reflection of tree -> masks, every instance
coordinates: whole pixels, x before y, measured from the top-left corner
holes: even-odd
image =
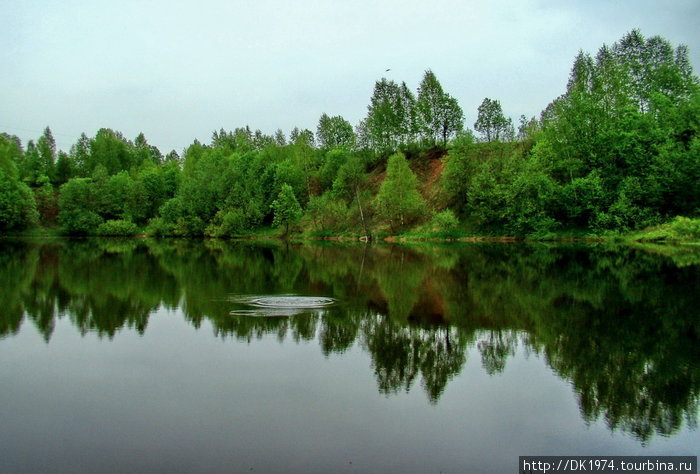
[[[368,315],[363,322],[363,334],[364,344],[372,356],[374,369],[378,382],[380,392],[387,394],[395,393],[401,390],[408,391],[419,373],[422,377],[424,387],[431,401],[435,403],[443,392],[448,380],[458,374],[466,360],[465,349],[469,340],[459,329],[452,327],[421,328],[401,325],[380,315]]]
[[[489,375],[493,375],[502,372],[505,367],[507,358],[513,356],[517,347],[517,336],[511,331],[496,330],[488,332],[486,338],[480,341],[477,345],[482,358],[482,364],[484,368]]]
[[[369,352],[380,392],[388,394],[411,389],[419,378],[431,402],[437,402],[450,379],[459,373],[477,333],[483,368],[492,376],[503,371],[520,338],[525,350],[541,354],[558,375],[572,383],[586,421],[605,420],[611,429],[621,429],[644,441],[656,433],[666,435],[697,419],[699,393],[700,277],[696,254],[675,259],[626,247],[477,244],[453,246],[418,245],[413,247],[321,244],[317,245],[218,241],[89,239],[76,241],[2,240],[0,248],[0,337],[16,333],[26,317],[49,341],[57,318],[66,316],[81,333],[93,332],[113,338],[125,326],[144,332],[151,312],[158,307],[179,308],[196,328],[208,321],[216,335],[250,342],[268,335],[290,341],[318,341],[323,354],[342,353],[356,344]],[[341,304],[318,311],[304,311],[290,318],[241,317],[233,315],[232,295],[284,293],[337,297]]]
[[[15,334],[19,331],[23,318],[22,296],[29,288],[35,273],[39,258],[37,246],[26,246],[14,241],[4,240],[0,242],[0,301],[3,305],[0,309],[0,338],[6,335]]]

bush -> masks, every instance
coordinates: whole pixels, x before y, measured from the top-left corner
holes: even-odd
[[[145,230],[146,235],[153,237],[166,237],[175,235],[174,226],[173,224],[167,222],[162,218],[154,218],[149,221],[147,226]]]
[[[460,223],[452,210],[448,209],[435,215],[430,223],[430,229],[434,232],[447,232],[454,231]]]
[[[133,222],[126,220],[108,220],[97,227],[95,234],[102,236],[132,236],[138,233],[138,228]]]
[[[240,234],[246,229],[246,219],[243,213],[240,209],[233,208],[233,209],[224,210],[217,212],[217,213],[212,221],[205,230],[205,235],[212,237],[229,237]]]
[[[700,239],[700,219],[691,219],[686,217],[678,216],[672,221],[671,226],[672,233],[678,237],[684,239]]]
[[[59,222],[64,232],[70,235],[85,235],[93,233],[104,220],[99,215],[94,212],[78,208],[73,210],[62,211],[59,215]]]

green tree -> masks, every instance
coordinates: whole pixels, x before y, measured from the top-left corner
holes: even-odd
[[[366,180],[365,168],[360,158],[355,155],[351,155],[339,169],[337,175],[336,179],[333,184],[333,192],[337,195],[349,197],[351,202],[354,200],[357,204],[362,228],[365,236],[370,236],[362,204],[363,200],[363,193],[361,192]]]
[[[298,221],[302,214],[302,209],[294,194],[294,191],[291,186],[287,184],[283,184],[276,200],[272,203],[271,207],[274,213],[273,225],[276,226],[285,225],[285,234],[289,234],[289,225]]]
[[[91,151],[91,139],[87,137],[85,133],[81,133],[80,137],[75,144],[71,147],[70,156],[74,164],[76,177],[88,177],[90,176],[95,165],[92,160]]]
[[[0,232],[22,229],[29,227],[37,223],[38,216],[34,196],[29,187],[8,173],[4,168],[0,167]]]
[[[56,158],[56,144],[49,127],[47,126],[42,135],[37,142],[37,150],[39,154],[40,165],[39,172],[39,176],[44,175],[48,176],[53,182],[54,178],[54,170]]]
[[[26,183],[30,185],[34,185],[42,174],[42,169],[41,156],[33,140],[29,140],[20,169],[19,170],[21,179]]]
[[[88,178],[73,178],[63,185],[60,190],[58,222],[62,227],[63,231],[71,235],[83,235],[93,233],[103,221],[102,217],[95,211],[99,205],[92,179]]]
[[[19,178],[19,167],[21,166],[24,159],[24,154],[21,145],[21,141],[16,136],[12,136],[5,133],[0,133],[0,169],[3,169],[11,178]]]
[[[388,223],[392,231],[403,229],[407,225],[414,222],[425,214],[425,203],[417,188],[417,176],[411,171],[405,156],[401,153],[397,153],[388,158],[386,177],[381,186],[376,198],[376,203],[379,215]]]
[[[75,169],[73,160],[71,156],[62,151],[58,153],[58,159],[56,163],[54,178],[55,183],[58,187],[63,184],[73,177],[75,173]]]
[[[442,87],[432,70],[426,70],[418,90],[418,95],[416,104],[423,141],[430,144],[434,144],[441,140],[444,147],[447,143],[448,138],[460,132],[463,127],[463,113],[456,99],[444,92]]]
[[[347,148],[352,148],[355,143],[355,134],[352,125],[340,116],[329,117],[326,113],[322,113],[318,123],[316,136],[319,147],[327,149],[342,147]]]
[[[120,171],[124,170],[129,171],[135,162],[130,145],[121,133],[108,129],[103,128],[98,131],[94,139],[90,143],[90,150],[91,160],[93,164],[91,170],[100,165],[104,166],[110,176],[116,174]]]
[[[41,176],[37,181],[38,187],[33,189],[40,219],[43,224],[51,224],[55,223],[58,211],[57,195],[47,176]]]
[[[512,138],[513,132],[512,121],[504,116],[500,102],[496,100],[485,98],[479,107],[477,120],[474,125],[475,130],[481,133],[485,141],[489,142],[494,141],[502,141]]]
[[[368,109],[368,114],[360,126],[361,144],[375,151],[383,151],[396,149],[399,145],[409,143],[418,131],[415,98],[403,82],[401,86],[394,82],[384,78],[376,82]]]

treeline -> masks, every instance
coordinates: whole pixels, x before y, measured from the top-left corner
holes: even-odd
[[[0,232],[22,229],[41,221],[44,226],[58,225],[67,234],[129,235],[144,231],[153,235],[230,237],[272,226],[291,232],[364,235],[393,234],[409,230],[437,235],[455,235],[466,232],[540,236],[559,230],[622,231],[658,224],[679,215],[693,217],[700,215],[700,88],[684,46],[675,47],[661,37],[644,38],[636,29],[610,47],[603,46],[595,57],[583,52],[576,56],[565,93],[546,107],[539,117],[521,117],[517,131],[497,100],[484,98],[472,131],[464,127],[463,113],[456,99],[444,90],[435,75],[427,70],[415,94],[405,85],[383,78],[376,82],[365,118],[355,127],[342,117],[322,114],[315,131],[296,128],[287,136],[280,130],[271,136],[247,127],[215,131],[208,145],[195,141],[179,155],[174,150],[165,156],[141,134],[132,141],[112,130],[102,128],[92,139],[83,134],[68,153],[57,152],[50,129],[24,149],[16,137],[0,134]]]

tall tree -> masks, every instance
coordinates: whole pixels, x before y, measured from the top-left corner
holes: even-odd
[[[339,195],[350,196],[350,201],[354,200],[357,204],[360,216],[362,228],[365,236],[369,236],[369,234],[362,203],[363,200],[361,191],[366,179],[365,168],[358,156],[354,155],[347,158],[344,164],[339,168],[336,179],[333,184],[333,192]]]
[[[513,134],[513,130],[512,121],[504,116],[500,102],[496,100],[485,98],[479,107],[477,120],[474,125],[475,130],[481,133],[486,142],[496,141],[500,141],[507,138]]]
[[[447,142],[448,138],[461,131],[463,127],[463,113],[456,99],[445,93],[439,81],[431,70],[426,70],[418,90],[417,109],[422,138],[425,143],[434,144],[441,140],[444,147]]]
[[[0,133],[0,169],[4,169],[7,174],[13,178],[17,178],[19,175],[19,168],[22,164],[24,159],[24,154],[21,146],[21,142],[18,137],[9,135],[5,133]]]
[[[317,141],[320,148],[328,149],[340,147],[351,148],[355,145],[355,134],[352,125],[341,116],[337,116],[329,117],[325,112],[320,117],[317,129]]]
[[[404,95],[408,88],[403,88],[393,81],[383,78],[375,83],[374,91],[368,107],[368,114],[364,122],[366,129],[368,146],[376,151],[389,150],[395,149],[398,145],[405,142],[406,134],[408,127],[408,119],[410,111],[407,110],[407,104],[411,103],[411,98]]]
[[[53,180],[54,169],[56,157],[56,144],[51,131],[47,125],[42,135],[37,142],[37,149],[39,154],[40,164],[40,175],[44,175]]]

